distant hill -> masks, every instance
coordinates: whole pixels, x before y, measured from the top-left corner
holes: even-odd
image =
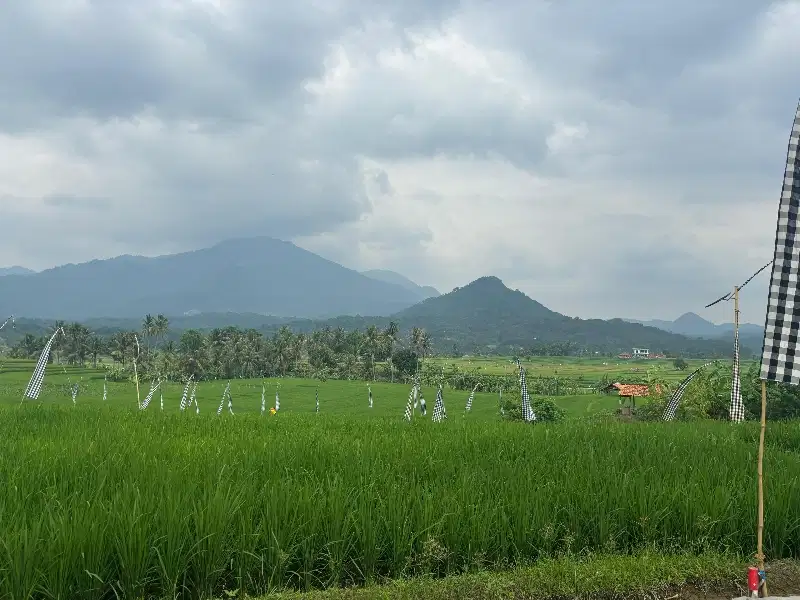
[[[440,296],[440,292],[431,286],[421,286],[402,275],[393,271],[380,269],[364,271],[361,274],[376,280],[398,285],[418,295],[420,301],[428,298]]]
[[[420,295],[400,285],[371,278],[286,242],[266,237],[225,241],[209,248],[153,258],[126,255],[110,259],[62,266],[31,274],[0,277],[0,313],[31,317],[82,320],[99,317],[140,317],[145,313],[161,313],[170,316],[196,311],[202,313],[255,313],[286,317],[308,317],[319,318],[341,315],[390,314],[416,303]]]
[[[0,267],[0,276],[13,275],[30,275],[36,273],[35,271],[19,266],[13,266],[9,267]]]
[[[675,321],[659,320],[640,321],[636,320],[625,320],[633,323],[637,323],[690,337],[710,339],[732,338],[734,331],[734,323],[715,324],[692,312],[688,312],[678,317]],[[740,343],[759,352],[763,341],[764,331],[763,326],[750,323],[740,323]]]
[[[570,343],[600,352],[615,351],[628,351],[633,347],[649,347],[653,352],[662,351],[672,354],[691,355],[723,354],[729,350],[728,345],[713,341],[696,340],[657,329],[616,319],[608,321],[596,319],[585,320],[568,317],[549,309],[521,292],[509,290],[497,277],[482,277],[468,285],[438,297],[429,299],[393,315],[392,319],[403,327],[411,324],[423,327],[443,346],[452,345],[471,351],[506,348],[528,348],[532,346],[559,343]]]
[[[692,338],[620,319],[608,320],[571,318],[551,310],[519,291],[510,290],[497,277],[482,277],[465,286],[383,317],[340,316],[328,319],[296,319],[264,316],[259,314],[226,312],[202,313],[170,318],[170,332],[166,339],[178,339],[181,331],[190,328],[207,329],[230,326],[256,329],[269,336],[285,325],[296,332],[309,332],[323,328],[363,329],[370,325],[386,328],[392,320],[397,323],[403,339],[408,340],[408,334],[413,327],[423,327],[430,335],[434,351],[450,354],[455,349],[460,353],[487,353],[510,354],[519,352],[545,354],[569,353],[578,350],[593,353],[618,353],[636,347],[648,347],[653,352],[663,352],[671,356],[725,357],[730,355],[732,345],[726,340],[707,340]],[[119,330],[140,330],[143,314],[139,313],[135,318],[96,318],[85,320],[85,324],[101,335],[108,336]],[[40,320],[19,319],[15,330],[1,332],[9,345],[27,332],[41,335],[51,323]],[[750,354],[743,348],[743,357]]]

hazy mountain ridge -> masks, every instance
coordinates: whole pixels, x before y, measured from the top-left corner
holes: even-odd
[[[269,335],[285,325],[295,331],[308,333],[325,327],[350,329],[363,329],[373,324],[383,329],[393,321],[397,323],[405,340],[413,327],[422,327],[429,333],[433,348],[440,352],[468,352],[491,353],[541,352],[569,346],[591,352],[615,353],[629,350],[633,347],[649,347],[652,351],[684,356],[727,356],[731,349],[727,341],[695,339],[619,319],[607,321],[596,319],[584,320],[565,316],[546,307],[518,291],[509,290],[497,277],[482,277],[465,286],[435,298],[431,298],[388,316],[365,317],[357,316],[340,316],[328,319],[295,319],[265,316],[251,313],[205,313],[171,318],[169,339],[177,340],[182,330],[190,328],[207,329],[230,326],[255,329]],[[87,319],[85,324],[101,335],[109,335],[122,329],[137,330],[141,328],[141,317],[130,319]],[[3,333],[10,343],[32,327],[37,335],[42,335],[49,324],[41,320],[18,320],[18,330]]]
[[[382,269],[371,269],[373,270],[362,271],[362,274],[373,279],[395,284],[400,286],[419,295],[419,300],[424,300],[428,298],[440,296],[440,292],[432,286],[421,286],[404,276],[393,271]]]
[[[30,269],[16,265],[9,267],[0,267],[0,277],[5,276],[14,275],[18,275],[22,276],[35,274],[37,272]]]
[[[265,237],[225,241],[208,248],[153,258],[125,255],[109,259],[60,266],[25,276],[0,277],[0,314],[15,314],[29,317],[83,320],[100,317],[138,317],[147,312],[181,316],[192,309],[204,313],[256,313],[287,317],[309,317],[320,318],[346,314],[390,314],[412,305],[419,300],[419,294],[399,285],[371,278],[286,242]]]
[[[715,324],[692,312],[687,312],[673,321],[655,319],[647,321],[624,319],[628,322],[637,323],[690,337],[712,339],[717,339],[730,336],[732,338],[734,331],[734,323]],[[750,323],[739,323],[740,338],[764,338],[764,326]]]

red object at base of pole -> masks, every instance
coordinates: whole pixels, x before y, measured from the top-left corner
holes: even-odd
[[[748,585],[750,592],[751,597],[758,597],[758,593],[760,581],[758,569],[757,567],[748,567]]]

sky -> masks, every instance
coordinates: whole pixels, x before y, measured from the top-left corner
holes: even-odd
[[[229,238],[268,235],[286,240],[355,269],[385,268],[445,291],[490,274],[561,313],[582,317],[673,318],[691,310],[716,322],[732,320],[732,303],[702,309],[771,259],[788,136],[800,90],[800,1],[726,0],[506,0],[499,2],[440,0],[297,0],[290,2],[242,0],[8,0],[0,20],[0,263],[37,269],[123,254],[159,255],[204,247]],[[769,273],[764,273],[742,291],[742,321],[763,323]]]

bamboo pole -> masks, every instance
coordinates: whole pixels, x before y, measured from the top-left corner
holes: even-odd
[[[766,418],[766,380],[761,380],[761,416],[758,461],[758,518],[757,541],[757,557],[760,572],[764,572],[765,568],[765,558],[763,550],[764,506],[763,469],[763,463],[765,440]],[[768,596],[766,579],[764,579],[760,590],[762,598]]]

